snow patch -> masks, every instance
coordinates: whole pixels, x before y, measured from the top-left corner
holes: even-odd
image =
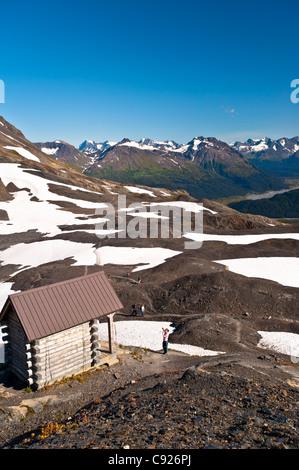
[[[265,349],[269,349],[277,352],[282,354],[291,355],[293,362],[299,362],[299,334],[292,333],[286,332],[275,332],[257,331],[262,337],[257,346]]]
[[[150,248],[120,247],[110,246],[104,246],[106,247],[101,247],[96,250],[97,262],[100,266],[108,264],[123,265],[142,265],[133,269],[132,272],[136,272],[155,267],[165,262],[169,258],[180,254],[182,252],[158,247]]]
[[[20,142],[16,139],[8,135],[1,131],[0,130],[1,134],[2,134],[11,140],[13,140],[21,144],[21,142]]]
[[[197,213],[201,212],[202,210],[206,210],[212,213],[212,214],[216,214],[218,213],[209,209],[208,209],[201,204],[199,203],[190,202],[186,201],[171,201],[167,202],[151,203],[144,203],[145,206],[153,206],[151,207],[158,206],[162,206],[177,207],[183,209],[188,212],[192,212]]]
[[[245,245],[259,242],[260,241],[272,239],[290,239],[299,240],[299,233],[291,233],[269,234],[263,234],[257,235],[253,234],[247,235],[220,235],[193,233],[187,233],[183,235],[195,241],[203,242],[208,241],[220,241],[224,242],[228,244],[237,245]],[[267,225],[273,225],[272,223]]]
[[[128,141],[130,142],[125,142],[117,145],[121,146],[125,146],[137,148],[143,150],[156,150],[156,147],[149,145],[143,144],[133,141]]]
[[[7,298],[10,294],[13,294],[20,291],[15,291],[11,289],[13,284],[14,283],[7,282],[4,282],[0,283],[0,312],[4,306],[5,302],[6,302]],[[0,328],[0,332],[1,334],[1,330]],[[1,340],[1,335],[0,338]]]
[[[107,207],[106,204],[90,202],[82,199],[76,199],[69,197],[62,196],[50,191],[48,186],[49,184],[62,186],[74,190],[82,191],[97,194],[102,194],[76,186],[69,185],[46,179],[28,172],[20,167],[20,165],[12,163],[0,163],[0,169],[1,179],[6,187],[12,181],[18,188],[29,188],[33,196],[37,197],[41,201],[66,201],[74,203],[80,207],[85,208],[94,208]]]
[[[67,259],[71,257],[73,266],[88,266],[112,264],[133,266],[134,265],[139,265],[132,271],[135,272],[155,267],[163,263],[169,258],[181,254],[181,252],[162,248],[145,248],[123,247],[107,246],[96,249],[93,244],[74,242],[67,240],[54,239],[30,243],[21,243],[10,247],[0,252],[0,262],[2,266],[9,265],[14,265],[19,266],[11,276],[13,276],[22,271],[48,263]],[[99,231],[105,234],[107,231]]]
[[[96,264],[96,259],[95,250],[93,244],[81,243],[58,239],[29,243],[30,244],[21,243],[10,247],[5,250],[0,252],[0,260],[4,266],[10,264],[19,266],[17,273],[27,269],[55,261],[64,260],[71,257],[75,262],[74,265],[86,266]]]
[[[48,155],[55,155],[59,149],[59,147],[54,148],[50,148],[42,147],[41,149],[43,153],[47,154]]]
[[[123,186],[131,192],[139,194],[147,194],[151,196],[152,197],[156,197],[156,195],[151,191],[145,189],[132,186]]]
[[[29,160],[31,160],[35,161],[40,162],[39,158],[37,157],[27,150],[21,147],[6,146],[3,148],[5,148],[16,151],[20,155]]]
[[[299,258],[293,257],[259,257],[255,258],[245,258],[235,259],[215,260],[214,262],[228,266],[230,271],[248,277],[261,278],[273,281],[285,286],[299,288]]]
[[[203,348],[185,344],[176,344],[171,342],[171,333],[173,333],[174,329],[169,322],[149,321],[122,321],[114,323],[114,332],[115,342],[120,345],[137,347],[149,349],[154,351],[158,351],[162,350],[162,328],[168,328],[170,332],[169,343],[169,350],[177,350],[189,355],[204,356],[212,356],[222,354],[223,352],[207,350]],[[100,323],[98,331],[99,331],[100,340],[104,341],[108,341],[108,329],[106,323]]]

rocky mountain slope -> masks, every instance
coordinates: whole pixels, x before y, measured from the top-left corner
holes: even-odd
[[[295,228],[261,216],[244,214],[208,199],[197,200],[184,191],[113,182],[90,177],[68,165],[51,158],[26,139],[24,135],[1,117],[0,119],[0,255],[0,298],[2,306],[9,293],[36,287],[102,270],[107,273],[124,306],[115,321],[131,322],[130,312],[132,303],[146,304],[146,317],[138,321],[169,321],[174,325],[173,342],[223,352],[216,368],[208,368],[203,390],[208,398],[218,383],[229,401],[232,386],[235,391],[223,414],[217,415],[223,427],[210,420],[216,409],[223,406],[223,393],[208,403],[196,433],[196,442],[190,435],[194,423],[183,419],[182,413],[194,406],[191,397],[199,393],[198,400],[203,404],[204,397],[199,390],[198,380],[202,381],[201,372],[201,357],[171,351],[170,362],[158,365],[159,354],[152,350],[143,362],[128,353],[112,371],[118,377],[98,371],[91,374],[91,382],[83,381],[81,390],[77,380],[30,394],[36,413],[14,414],[11,408],[20,404],[24,398],[22,389],[4,372],[0,373],[1,446],[14,447],[8,440],[17,438],[25,432],[55,421],[63,423],[74,413],[73,435],[62,446],[89,446],[91,435],[96,445],[112,447],[123,446],[117,437],[109,434],[109,419],[95,403],[100,399],[112,409],[113,423],[124,437],[127,430],[123,416],[133,416],[132,408],[117,408],[125,398],[122,394],[117,402],[110,403],[110,393],[128,385],[123,391],[131,394],[131,381],[143,378],[138,385],[138,394],[153,388],[152,402],[148,393],[144,410],[153,416],[152,441],[146,440],[147,428],[135,435],[137,446],[203,446],[213,443],[223,447],[246,446],[298,446],[295,432],[298,395],[298,380],[294,349],[283,353],[274,346],[260,346],[262,332],[298,334],[298,287],[297,282],[299,235]],[[132,238],[129,232],[118,232],[122,214],[126,214],[126,229],[140,225],[149,229],[153,220],[165,220],[159,210],[166,208],[180,208],[180,218],[192,213],[191,227],[176,238],[170,224],[170,235],[153,237]],[[165,422],[174,434],[171,441],[156,439],[154,430],[161,421],[156,402],[155,385],[163,382],[168,372],[169,388],[174,390],[173,403],[177,403],[184,387],[189,390],[185,404]],[[84,420],[92,420],[89,429],[77,422],[76,411],[92,402],[91,412]],[[61,414],[57,417],[57,400],[38,408],[36,399],[57,393],[60,398],[59,410]],[[272,412],[265,401],[271,392],[277,398],[277,413]],[[254,416],[259,429],[245,440],[245,433]],[[115,208],[115,227],[108,223],[106,209]],[[136,429],[145,421],[139,406],[139,412],[135,411]],[[196,230],[196,214],[203,215],[203,230]],[[175,419],[182,420],[187,430],[175,430]],[[186,247],[186,240],[199,242],[196,248]],[[181,379],[186,370],[198,365],[198,369]],[[120,196],[126,196],[125,207],[119,206]],[[96,427],[98,409],[104,418]],[[53,447],[61,446],[55,436]],[[161,411],[166,396],[161,394]],[[234,388],[244,382],[248,388]],[[51,440],[43,443],[51,448]],[[101,443],[95,435],[99,430]],[[249,387],[256,392],[250,396]],[[239,421],[244,414],[244,425]],[[269,434],[263,433],[268,425]],[[279,388],[275,381],[280,377]],[[212,158],[208,152],[206,159]]]
[[[80,151],[70,144],[63,141],[57,140],[53,142],[39,143],[34,144],[44,153],[52,158],[69,165],[80,171],[90,166],[93,160],[89,158],[84,153]]]

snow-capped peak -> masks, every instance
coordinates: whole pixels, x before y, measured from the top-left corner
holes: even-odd
[[[94,153],[100,150],[104,150],[117,144],[117,142],[107,140],[103,142],[97,142],[94,140],[86,140],[78,146],[78,150],[90,154],[90,153]]]

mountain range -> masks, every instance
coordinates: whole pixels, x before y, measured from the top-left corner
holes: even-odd
[[[239,141],[230,144],[233,148],[245,155],[252,158],[257,158],[257,157],[261,160],[269,159],[276,160],[281,160],[289,157],[293,154],[299,150],[299,136],[290,139],[288,138],[281,138],[276,140],[266,137],[262,139],[249,139],[245,142],[239,142]]]
[[[245,142],[240,142],[230,143],[231,147],[235,149],[241,153],[256,166],[265,171],[276,176],[286,178],[299,178],[299,137],[297,136],[290,139],[288,138],[282,138],[275,140],[266,137],[262,139],[258,140],[249,139]]]
[[[142,184],[152,187],[164,187],[171,190],[184,189],[192,196],[196,198],[204,197],[214,199],[238,195],[244,195],[250,192],[259,192],[282,189],[284,185],[281,180],[260,168],[233,146],[212,137],[199,136],[194,138],[186,144],[179,144],[173,141],[158,141],[147,138],[136,141],[126,138],[118,142],[107,141],[100,143],[90,140],[85,140],[77,149],[60,141],[36,144],[42,151],[58,160],[72,165],[86,175],[124,183]]]

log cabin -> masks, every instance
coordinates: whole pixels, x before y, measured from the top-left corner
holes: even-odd
[[[105,273],[99,272],[9,295],[0,314],[0,323],[7,334],[6,340],[8,351],[8,366],[13,374],[29,386],[37,389],[65,378],[86,371],[103,363],[102,353],[97,332],[99,322],[106,318],[107,322],[109,342],[109,354],[114,355],[113,326],[113,315],[123,306]]]

